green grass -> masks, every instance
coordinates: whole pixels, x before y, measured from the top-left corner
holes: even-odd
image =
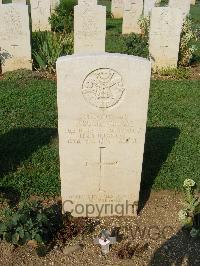
[[[121,33],[122,24],[122,20],[120,19],[107,19],[107,23],[106,42],[106,52],[120,53],[124,53],[123,52],[126,48],[123,36]]]
[[[59,185],[58,172],[59,168],[58,153],[55,139],[57,134],[57,130],[56,98],[55,82],[31,79],[24,82],[22,80],[16,81],[0,81],[0,115],[1,119],[0,126],[0,184],[4,192],[10,192],[22,197],[36,194],[39,195],[54,195],[59,193]]]
[[[199,132],[200,116],[199,104],[200,98],[200,81],[176,81],[170,80],[168,81],[152,81],[150,95],[148,119],[148,128],[147,132],[144,167],[143,178],[143,184],[146,188],[152,185],[156,189],[180,189],[185,178],[191,178],[197,181],[200,186],[200,171],[199,173],[200,158],[199,154],[200,148]],[[158,167],[159,163],[161,167]]]
[[[20,199],[29,197],[31,195],[54,196],[60,194],[59,166],[57,130],[56,85],[54,81],[32,79],[9,80],[4,80],[0,81],[0,115],[1,119],[0,126],[0,188],[6,197],[13,196]],[[147,134],[145,149],[143,179],[142,188],[168,189],[181,189],[184,178],[192,178],[198,182],[200,181],[200,174],[199,170],[200,160],[199,152],[200,148],[199,133],[200,115],[199,111],[200,93],[200,81],[153,81],[151,85]]]

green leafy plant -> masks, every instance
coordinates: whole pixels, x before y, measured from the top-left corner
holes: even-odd
[[[192,26],[192,21],[190,17],[187,17],[184,22],[181,35],[179,53],[179,65],[183,66],[187,66],[189,65],[196,50],[196,45],[195,47],[194,42],[197,38],[196,33]]]
[[[32,52],[34,61],[34,67],[37,69],[46,70],[50,72],[55,72],[56,65],[56,61],[59,57],[64,55],[71,54],[73,50],[73,39],[71,34],[66,35],[62,34],[53,32],[37,32],[39,33],[34,33],[33,38],[33,48]]]
[[[73,25],[74,11],[74,7],[77,3],[77,0],[61,0],[59,5],[56,7],[55,11],[51,16],[49,20],[51,27],[53,31],[60,32],[71,33],[73,30]]]
[[[107,9],[106,12],[106,18],[113,18],[112,12],[111,11]]]
[[[133,34],[125,36],[124,35],[124,39],[125,47],[123,52],[127,54],[139,56],[147,58],[148,56],[148,42],[147,38],[143,38],[139,35]]]
[[[159,6],[167,6],[169,2],[169,0],[158,0],[157,3],[159,3]]]
[[[138,21],[138,25],[140,26],[142,37],[147,38],[148,38],[149,34],[150,24],[150,16],[141,16],[139,20]]]
[[[185,227],[189,229],[192,237],[200,236],[200,226],[199,222],[200,208],[200,199],[196,194],[196,182],[191,179],[187,179],[184,181],[183,188],[184,186],[185,200],[184,207],[179,213],[179,219],[183,225]]]
[[[54,207],[44,208],[41,202],[33,202],[31,203],[23,203],[19,208],[11,209],[9,208],[4,211],[2,220],[0,223],[0,238],[15,245],[22,245],[30,241],[34,241],[39,244],[44,244],[51,240],[56,232],[61,227],[62,223],[61,215],[59,215],[58,210]]]

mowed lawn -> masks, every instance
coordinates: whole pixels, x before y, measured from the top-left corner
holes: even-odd
[[[60,195],[59,167],[57,127],[56,86],[55,81],[43,80],[29,77],[21,79],[18,75],[18,78],[13,80],[0,80],[0,183],[1,191],[4,195],[17,197],[19,199],[27,198],[31,195],[53,196]],[[188,178],[192,178],[199,183],[200,179],[200,173],[199,169],[200,161],[200,140],[199,136],[200,114],[199,101],[200,103],[200,81],[172,81],[152,81],[151,85],[145,151],[143,169],[143,176],[142,185],[143,189],[149,188],[160,189],[175,189],[180,190],[184,179]]]

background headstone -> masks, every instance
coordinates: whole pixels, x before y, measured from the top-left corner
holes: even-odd
[[[33,33],[35,31],[49,31],[52,29],[48,20],[51,15],[51,0],[30,0],[31,8],[32,29]]]
[[[58,5],[60,4],[60,0],[51,0],[51,13],[53,13]]]
[[[106,8],[105,6],[85,4],[81,4],[74,7],[74,53],[94,53],[105,52],[105,46],[106,26]]]
[[[9,4],[1,5],[0,12],[0,57],[2,72],[11,71],[19,69],[32,69],[31,55],[30,34],[29,24],[28,5]]]
[[[26,0],[12,0],[12,3],[17,4],[26,4]]]
[[[169,7],[174,8],[179,8],[182,12],[184,17],[185,17],[189,14],[190,10],[190,8],[191,0],[169,0]]]
[[[97,6],[97,0],[78,0],[78,5],[83,4],[96,4]]]
[[[138,33],[138,34],[141,33],[141,30],[139,25],[138,22],[139,19],[142,14],[143,10],[143,0],[125,0],[124,6],[123,21],[122,28],[122,32],[123,34]]]
[[[191,0],[191,4],[194,5],[196,4],[196,0]]]
[[[154,6],[155,8],[155,4],[156,5],[158,0],[144,0],[144,16],[149,16],[151,11]]]
[[[152,9],[151,15],[150,30],[149,47],[150,55],[152,63],[154,69],[158,68],[177,67],[179,48],[181,29],[182,31],[183,18],[181,10],[176,8],[164,7],[157,7]]]
[[[103,210],[101,216],[106,215],[117,215],[116,204],[130,204],[125,211],[124,215],[133,215],[133,205],[136,206],[139,199],[140,186],[146,126],[151,69],[151,65],[149,61],[145,59],[137,57],[125,55],[104,53],[99,55],[74,55],[59,58],[57,62],[57,81],[58,91],[57,95],[58,111],[59,145],[61,185],[61,190],[63,205],[63,212],[69,211],[81,204],[83,209],[78,208],[71,214],[74,216],[86,216],[86,204],[93,204],[90,209],[95,207],[90,216],[98,216],[96,205],[100,208],[108,204],[113,205],[113,213],[111,209]]]
[[[123,16],[124,4],[124,0],[112,0],[111,7],[111,12],[114,18],[122,18]]]

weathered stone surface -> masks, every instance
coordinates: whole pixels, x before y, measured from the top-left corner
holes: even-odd
[[[112,0],[111,7],[111,12],[114,18],[122,18],[123,16],[124,4],[124,0]]]
[[[153,7],[155,7],[155,6],[158,2],[157,1],[159,0],[144,0],[144,16],[149,16]]]
[[[137,208],[139,196],[147,115],[151,67],[150,62],[143,58],[125,55],[104,53],[100,55],[74,55],[59,58],[57,62],[57,88],[59,143],[61,190],[63,205],[63,212],[69,211],[74,216],[134,215],[133,207]]]
[[[185,17],[189,14],[190,10],[190,8],[191,0],[169,0],[169,7],[173,8],[177,8],[181,10],[184,17]]]
[[[2,4],[0,10],[0,57],[2,72],[11,71],[16,70],[21,68],[26,69],[32,69],[31,55],[30,34],[29,23],[28,6],[24,5],[14,4]]]
[[[51,1],[49,0],[30,0],[31,8],[32,29],[32,31],[49,31],[52,29],[48,20],[51,15]]]
[[[106,23],[106,7],[98,5],[81,4],[74,7],[74,53],[97,53],[104,52],[105,50]]]
[[[124,9],[123,19],[122,32],[123,34],[138,33],[138,34],[141,33],[141,30],[139,26],[138,21],[143,11],[143,0],[125,0]]]
[[[183,18],[181,10],[176,8],[164,7],[157,7],[152,9],[151,17],[150,30],[149,48],[151,60],[152,62],[153,68],[158,68],[177,67],[178,56],[180,39],[181,29],[182,31]]]

